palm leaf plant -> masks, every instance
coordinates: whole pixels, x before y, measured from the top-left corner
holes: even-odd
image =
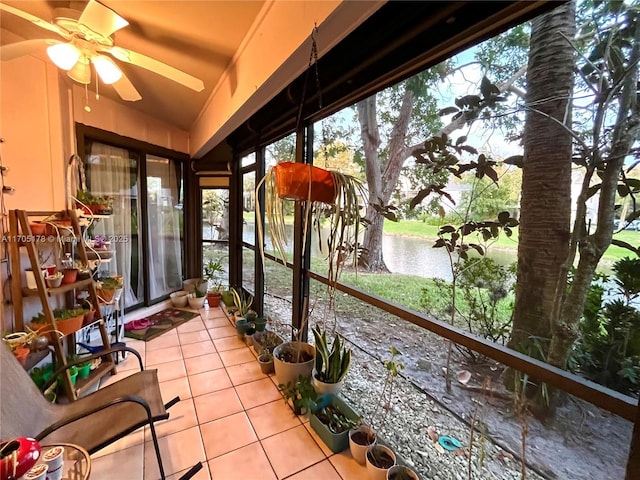
[[[346,348],[346,343],[341,338],[339,334],[336,334],[330,347],[327,340],[326,332],[322,330],[316,325],[312,330],[315,338],[316,354],[315,360],[316,378],[322,382],[335,384],[341,382],[347,374],[351,361],[352,350]]]

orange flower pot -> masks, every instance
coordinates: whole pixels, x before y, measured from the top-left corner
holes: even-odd
[[[63,320],[56,319],[56,330],[60,331],[64,335],[68,335],[75,332],[80,329],[83,325],[84,313],[76,317],[71,318]]]
[[[298,201],[304,201],[308,200],[332,204],[335,202],[336,194],[335,184],[331,172],[311,165],[294,162],[282,162],[273,167],[275,175],[277,192],[280,198]]]

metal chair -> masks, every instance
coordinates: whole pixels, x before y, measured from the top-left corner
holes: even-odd
[[[145,370],[140,356],[136,350],[126,347],[119,347],[104,351],[71,363],[55,372],[49,382],[42,387],[43,392],[53,382],[58,374],[76,363],[125,350],[137,356],[141,371],[113,383],[69,404],[53,404],[47,401],[6,345],[1,345],[0,351],[0,439],[9,439],[22,436],[32,437],[42,443],[71,443],[81,446],[91,454],[101,449],[145,425],[149,426],[162,480],[166,479],[163,466],[154,423],[169,418],[168,408],[179,401],[178,397],[163,405],[157,377],[157,370]],[[202,466],[199,462],[179,480],[187,480],[201,470]]]

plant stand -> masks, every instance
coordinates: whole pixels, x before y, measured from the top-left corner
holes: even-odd
[[[59,258],[62,243],[70,241],[74,236],[77,240],[77,252],[82,262],[87,264],[88,260],[78,219],[74,210],[59,211],[29,212],[22,210],[11,210],[9,214],[9,229],[8,246],[12,271],[11,284],[15,318],[15,329],[24,331],[23,297],[35,296],[39,298],[49,330],[60,330],[49,301],[51,297],[65,295],[68,304],[74,301],[76,291],[83,290],[88,293],[88,299],[95,313],[93,324],[98,324],[103,350],[110,347],[109,337],[102,314],[93,278],[76,281],[53,288],[47,287],[43,275],[35,275],[36,289],[31,289],[22,287],[21,248],[26,249],[31,269],[35,272],[42,271],[36,244],[42,242],[50,246]],[[111,355],[104,355],[100,366],[93,371],[90,376],[79,380],[74,385],[67,369],[62,376],[66,397],[71,401],[76,399],[99,381],[103,375],[116,373],[115,364]],[[55,229],[51,227],[55,234],[34,236],[28,217],[53,217],[65,228]],[[56,334],[51,334],[50,343],[54,347],[55,360],[59,366],[67,366],[67,357],[63,349],[62,339]],[[81,319],[78,325],[70,327],[63,332],[71,343],[75,343],[75,333],[83,327]],[[68,232],[68,236],[63,232]]]

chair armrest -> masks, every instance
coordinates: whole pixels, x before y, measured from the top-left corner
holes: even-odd
[[[89,409],[68,417],[64,418],[59,421],[54,423],[38,434],[35,438],[39,441],[56,430],[69,424],[105,409],[118,404],[128,402],[137,404],[144,408],[146,412],[148,421],[152,423],[153,419],[150,407],[144,399],[135,395],[124,395],[101,405],[93,406]]]
[[[144,370],[143,362],[139,353],[134,348],[123,346],[115,346],[117,347],[108,348],[94,354],[83,356],[76,360],[69,362],[65,365],[58,368],[49,379],[40,389],[41,392],[45,392],[54,382],[57,378],[59,374],[71,367],[89,361],[108,355],[110,355],[116,352],[126,351],[132,353],[137,357],[140,368],[140,372]]]

